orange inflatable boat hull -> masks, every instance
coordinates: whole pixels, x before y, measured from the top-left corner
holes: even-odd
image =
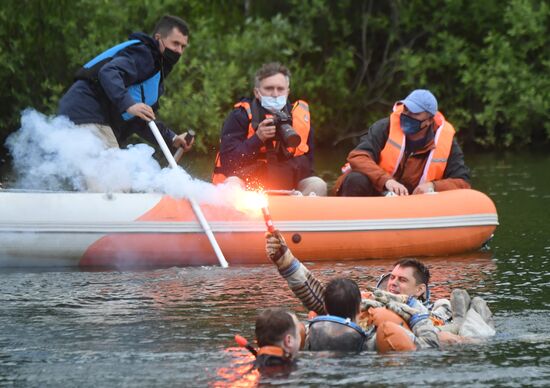
[[[69,265],[117,267],[128,266],[162,267],[167,266],[218,265],[218,260],[188,201],[154,194],[116,194],[112,195],[85,193],[16,193],[3,192],[0,216],[0,266],[37,265]],[[294,254],[304,261],[333,261],[446,255],[477,250],[492,236],[498,223],[497,212],[491,199],[481,192],[470,190],[456,190],[446,192],[402,197],[350,198],[328,197],[269,196],[268,203],[275,227],[281,231]],[[266,227],[260,211],[252,215],[232,208],[201,205],[202,210],[229,265],[268,263],[264,248]],[[9,211],[9,206],[27,206],[27,215],[23,217]],[[40,244],[41,249],[29,246],[30,241]]]

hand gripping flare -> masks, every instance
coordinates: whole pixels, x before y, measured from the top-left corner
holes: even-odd
[[[274,233],[266,232],[266,252],[269,259],[276,265],[279,270],[284,270],[288,268],[292,263],[295,258],[290,250],[286,244],[286,242],[280,232],[274,229]]]

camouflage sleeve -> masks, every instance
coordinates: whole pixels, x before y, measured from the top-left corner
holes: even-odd
[[[291,265],[284,269],[280,269],[279,271],[281,275],[287,282],[291,290],[307,309],[314,311],[318,314],[325,314],[323,299],[324,299],[325,287],[298,259],[294,258],[292,261]]]
[[[437,333],[438,331],[429,318],[427,314],[417,314],[410,318],[409,324],[416,338],[414,339],[417,349],[438,348],[440,347],[438,334]]]

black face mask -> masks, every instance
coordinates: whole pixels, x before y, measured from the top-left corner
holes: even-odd
[[[171,72],[173,67],[178,61],[181,55],[174,51],[166,47],[162,55],[162,62],[161,60],[162,67],[161,69],[162,73],[162,77],[164,80],[166,76]]]
[[[164,50],[163,55],[163,59],[165,67],[170,68],[170,69],[177,63],[181,56],[182,55],[166,47]]]

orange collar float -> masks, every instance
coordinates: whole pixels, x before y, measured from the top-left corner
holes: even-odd
[[[273,356],[282,358],[286,359],[290,359],[290,355],[286,352],[280,347],[276,346],[263,346],[257,350],[257,356],[265,355],[268,356]]]

